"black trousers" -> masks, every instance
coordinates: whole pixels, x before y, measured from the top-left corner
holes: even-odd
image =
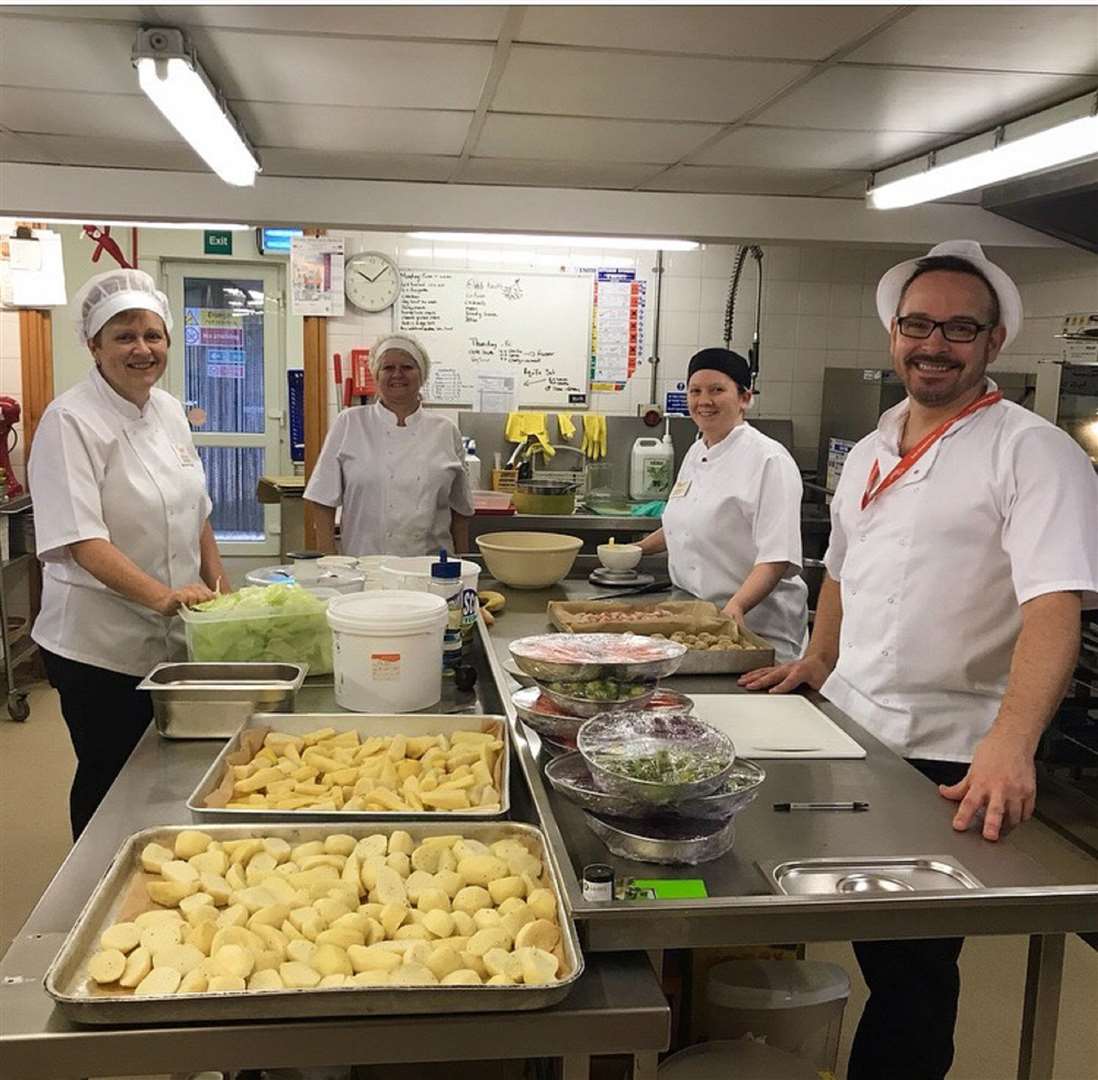
[[[853,942],[853,947],[870,994],[857,1029],[848,1066],[848,1080],[944,1080],[952,1064],[954,1055],[954,1035],[960,986],[958,963],[964,938],[941,938],[897,941]],[[912,760],[908,762],[936,783],[955,784],[965,775],[968,765],[951,762]]]
[[[135,691],[141,677],[122,674],[68,659],[42,649],[42,655],[50,684],[58,691],[62,712],[78,762],[70,793],[70,817],[74,841],[79,837],[140,739],[152,718],[151,695]]]

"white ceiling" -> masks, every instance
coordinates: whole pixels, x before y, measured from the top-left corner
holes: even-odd
[[[128,57],[139,26],[181,26],[259,152],[266,175],[685,192],[861,197],[867,173],[1098,87],[1098,5],[1075,6],[269,6],[0,6],[0,158],[6,161],[204,171],[205,167],[140,92]]]

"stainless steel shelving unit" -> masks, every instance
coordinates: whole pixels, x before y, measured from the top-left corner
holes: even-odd
[[[37,557],[32,551],[16,554],[0,563],[0,661],[3,665],[6,685],[6,698],[8,713],[12,720],[23,722],[29,717],[28,690],[20,688],[16,680],[16,670],[21,662],[29,658],[37,647],[30,637],[31,616],[19,633],[13,636],[10,632],[9,617],[8,582],[12,574],[24,567],[31,567]],[[0,514],[9,519],[9,529],[19,515],[33,512],[30,494],[0,503]]]

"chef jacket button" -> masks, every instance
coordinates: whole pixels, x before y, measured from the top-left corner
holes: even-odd
[[[896,599],[895,596],[890,596],[887,601],[889,605],[895,604]]]
[[[862,543],[866,542],[867,538],[866,534],[862,533],[859,537],[859,542],[863,542]]]
[[[886,648],[881,650],[881,655],[884,657],[888,657],[890,654],[890,649]]]

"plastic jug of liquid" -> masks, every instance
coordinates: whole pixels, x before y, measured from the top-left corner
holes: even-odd
[[[636,439],[632,448],[629,491],[630,499],[647,501],[668,498],[674,482],[674,449],[667,422],[662,440],[651,437],[641,437]]]
[[[483,489],[482,476],[482,463],[477,453],[476,443],[474,438],[468,438],[464,440],[465,448],[464,468],[468,478],[471,489],[475,491]]]

